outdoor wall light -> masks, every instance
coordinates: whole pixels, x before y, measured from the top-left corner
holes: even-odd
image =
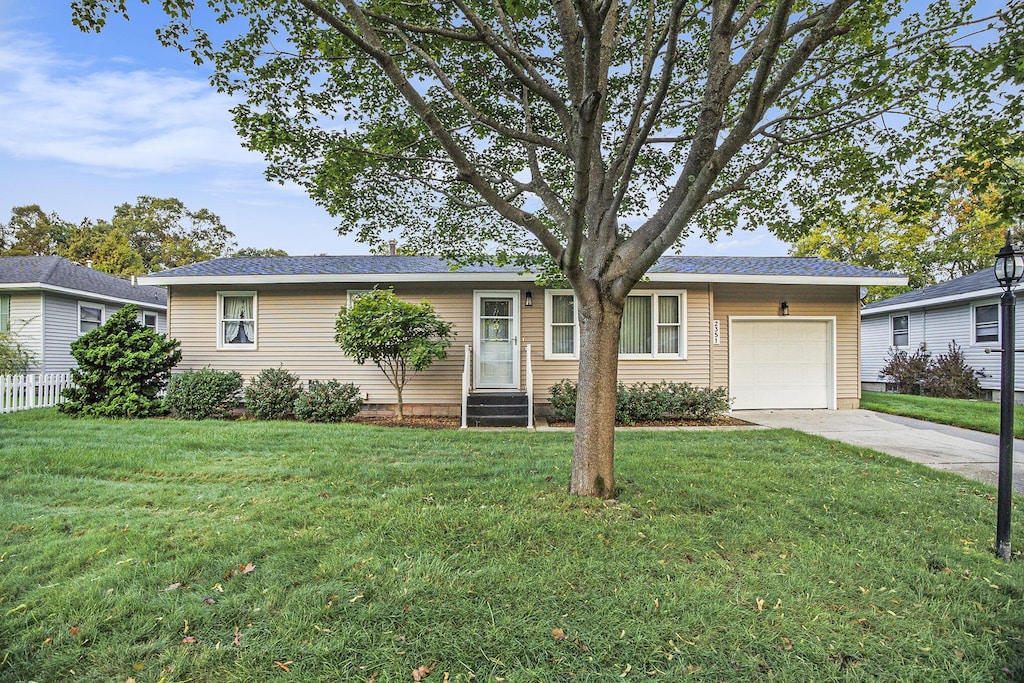
[[[780,302],[779,314],[782,316],[790,316],[789,304],[785,301]]]
[[[533,303],[533,299],[532,292],[528,290],[525,292],[524,303],[526,307],[532,307]]]

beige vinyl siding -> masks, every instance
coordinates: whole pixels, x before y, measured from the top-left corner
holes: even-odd
[[[334,326],[338,309],[347,303],[349,290],[366,290],[366,284],[239,286],[235,291],[255,291],[257,300],[257,346],[256,350],[217,349],[217,293],[234,291],[225,286],[171,286],[169,335],[181,341],[182,361],[176,371],[209,367],[221,370],[238,370],[248,379],[266,368],[283,367],[304,380],[333,378],[359,385],[371,404],[393,404],[395,391],[372,363],[360,367],[341,353],[334,341]],[[623,383],[672,381],[704,386],[728,386],[728,326],[730,316],[776,316],[782,299],[789,303],[791,316],[836,317],[837,354],[837,408],[855,407],[859,400],[859,307],[857,286],[677,285],[644,282],[643,290],[668,291],[686,290],[686,357],[681,359],[625,359],[619,361],[618,376]],[[542,405],[549,401],[549,387],[565,378],[577,379],[578,360],[544,360],[544,288],[522,284],[503,286],[493,283],[398,283],[395,294],[409,301],[429,300],[441,316],[452,323],[456,336],[447,358],[413,377],[404,392],[405,403],[457,407],[461,404],[461,386],[465,346],[473,344],[473,299],[475,291],[520,291],[520,382],[526,389],[526,346],[530,345],[536,402]],[[712,321],[720,320],[720,343],[712,344]],[[526,291],[532,292],[533,306],[525,306]]]
[[[175,371],[208,367],[224,371],[237,370],[247,379],[267,368],[282,367],[305,380],[336,379],[357,384],[370,404],[394,402],[394,390],[379,369],[369,361],[361,366],[343,355],[334,340],[337,312],[347,302],[349,289],[365,290],[367,285],[322,284],[314,286],[288,285],[237,288],[237,291],[255,291],[257,300],[257,349],[217,349],[217,293],[233,291],[224,286],[172,286],[169,293],[172,313],[169,322],[170,336],[181,341],[182,361]],[[425,372],[417,373],[404,389],[403,398],[407,404],[460,404],[464,346],[472,343],[472,287],[454,287],[440,283],[416,285],[415,289],[399,284],[394,288],[398,297],[415,302],[427,298],[441,317],[452,323],[456,336],[446,360],[437,362]]]
[[[836,407],[840,409],[856,408],[859,404],[860,392],[860,369],[859,349],[860,319],[859,286],[767,285],[733,285],[715,284],[714,289],[714,318],[720,321],[721,343],[712,349],[716,385],[728,386],[729,351],[728,326],[730,317],[766,316],[779,316],[780,301],[788,302],[791,317],[835,317],[836,365]]]
[[[622,383],[657,382],[663,380],[708,386],[710,379],[710,325],[709,321],[710,301],[709,291],[706,285],[666,286],[644,283],[639,289],[646,291],[674,291],[685,290],[686,354],[686,358],[627,359],[619,360],[618,377]],[[549,387],[566,378],[576,380],[578,373],[578,360],[544,360],[543,293],[534,291],[535,304],[523,318],[523,339],[532,345],[536,403],[549,403]]]

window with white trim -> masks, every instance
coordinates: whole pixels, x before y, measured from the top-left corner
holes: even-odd
[[[347,307],[351,308],[355,300],[362,296],[374,290],[368,289],[363,289],[359,290],[347,290]]]
[[[105,307],[101,304],[78,302],[79,334],[84,334],[99,327],[103,324],[105,316]]]
[[[575,296],[571,290],[546,290],[545,313],[545,359],[578,359],[579,343],[579,329]]]
[[[974,343],[990,343],[999,341],[999,304],[990,304],[988,305],[974,305]]]
[[[146,311],[142,311],[142,326],[155,332],[157,331],[158,323],[158,317],[157,313]]]
[[[11,304],[11,296],[8,294],[0,294],[0,333],[10,332],[11,330],[10,310]]]
[[[686,358],[685,312],[686,308],[686,290],[669,291],[638,291],[629,295],[625,304],[620,331],[619,357],[625,359]],[[546,295],[545,318],[545,357],[551,359],[579,357],[579,326],[576,299],[570,290],[547,290]]]
[[[257,337],[257,301],[255,292],[218,292],[218,348],[229,349],[255,349]]]
[[[909,315],[895,315],[890,318],[891,324],[891,345],[894,347],[909,347]]]

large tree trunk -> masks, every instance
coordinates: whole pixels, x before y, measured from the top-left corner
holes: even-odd
[[[622,305],[605,301],[599,312],[580,311],[581,342],[574,447],[570,485],[570,494],[613,499],[616,495],[614,476],[614,435],[619,341]]]

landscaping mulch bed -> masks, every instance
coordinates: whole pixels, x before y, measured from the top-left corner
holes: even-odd
[[[360,414],[350,419],[351,422],[376,426],[389,427],[400,427],[430,429],[458,429],[462,426],[460,419],[456,417],[407,416],[401,421],[391,416],[376,416]],[[692,427],[724,426],[728,427],[751,426],[752,423],[732,417],[725,416],[707,421],[680,419],[669,419],[657,421],[644,421],[626,425],[617,425],[618,428]],[[575,422],[549,419],[546,421],[548,427],[573,428]]]
[[[664,427],[683,427],[734,426],[752,426],[752,423],[740,419],[727,416],[723,416],[711,420],[669,419],[654,421],[641,421],[630,424],[617,424],[616,428],[641,428]],[[547,421],[549,427],[574,427],[575,422],[558,420],[552,418]]]
[[[376,416],[359,414],[349,420],[353,422],[375,426],[394,427],[405,427],[427,429],[457,429],[461,427],[461,420],[455,417],[407,416],[401,421],[391,416]]]

